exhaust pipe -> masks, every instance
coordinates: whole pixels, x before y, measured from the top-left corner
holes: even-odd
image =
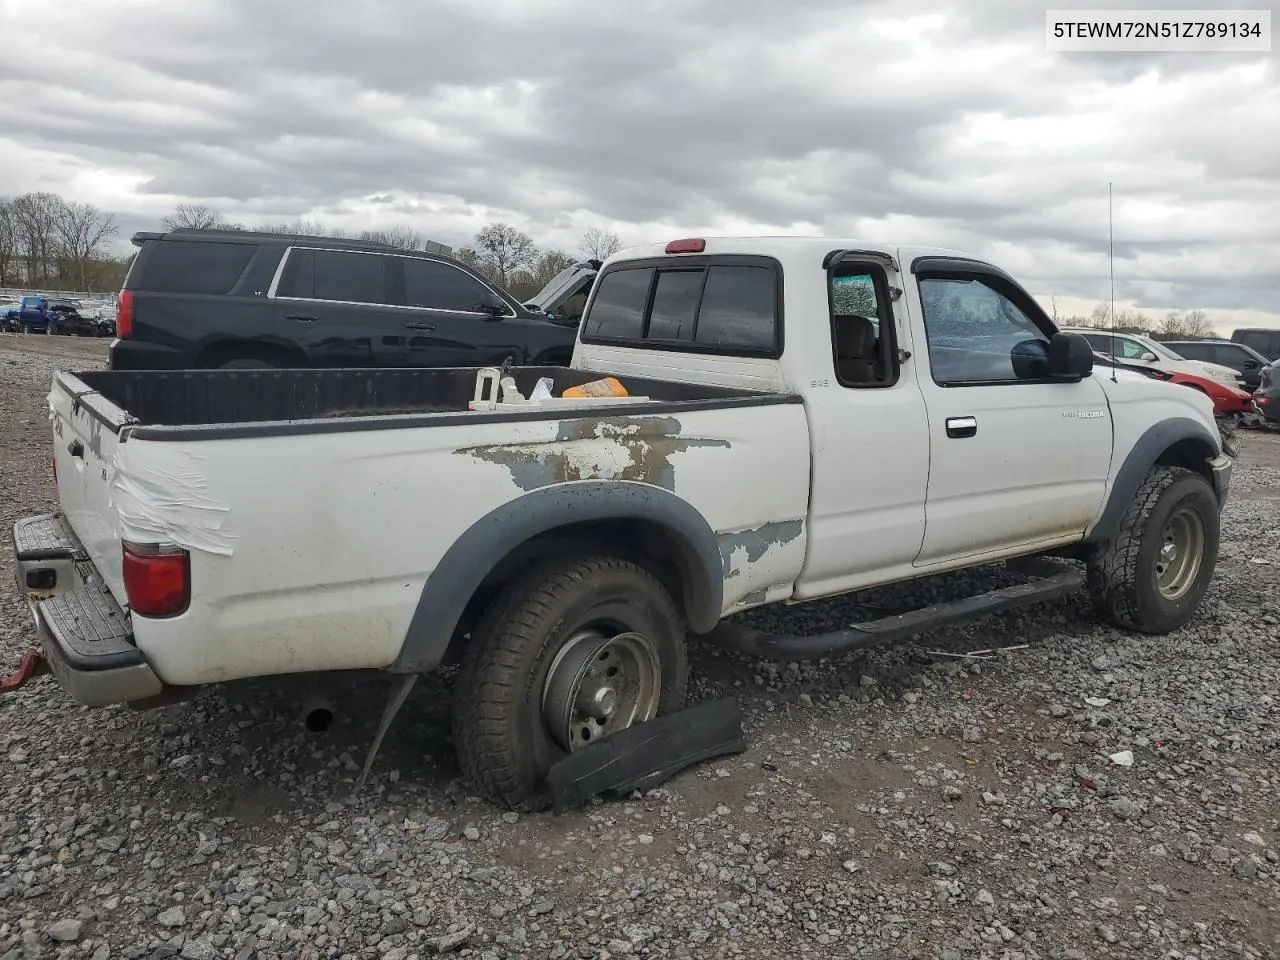
[[[334,721],[334,710],[326,692],[326,678],[316,671],[307,675],[305,679],[305,697],[302,708],[302,718],[305,728],[310,732],[315,733],[327,731]]]
[[[334,719],[334,713],[331,705],[327,698],[317,695],[308,698],[304,703],[302,712],[303,722],[307,730],[311,732],[323,732],[329,729]]]

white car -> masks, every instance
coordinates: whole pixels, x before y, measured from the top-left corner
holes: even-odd
[[[1238,389],[1243,389],[1244,379],[1239,371],[1224,365],[1187,359],[1159,342],[1139,334],[1125,333],[1112,334],[1108,331],[1091,328],[1062,328],[1066,331],[1083,335],[1097,353],[1108,357],[1112,355],[1112,340],[1114,336],[1114,355],[1116,359],[1135,364],[1143,364],[1169,372],[1176,372],[1205,377]]]

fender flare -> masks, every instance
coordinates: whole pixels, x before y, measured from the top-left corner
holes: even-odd
[[[418,673],[433,670],[443,660],[458,623],[477,588],[502,559],[531,538],[571,524],[611,520],[637,520],[660,526],[681,547],[678,563],[684,588],[687,621],[694,632],[707,632],[719,621],[723,602],[723,563],[713,531],[699,512],[687,502],[663,488],[632,482],[577,481],[538,489],[498,507],[475,522],[445,552],[424,585],[400,651],[388,670],[397,673]]]
[[[1144,431],[1130,449],[1116,473],[1116,478],[1103,511],[1084,539],[1089,543],[1109,542],[1116,534],[1125,512],[1146,475],[1164,452],[1177,443],[1190,440],[1203,447],[1206,462],[1221,452],[1221,443],[1201,422],[1184,417],[1162,420]]]

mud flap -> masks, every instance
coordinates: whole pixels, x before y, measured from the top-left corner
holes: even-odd
[[[741,753],[746,749],[740,704],[734,697],[699,704],[620,731],[558,761],[549,770],[546,780],[555,814],[582,806],[598,795],[625,796],[635,790],[650,791],[686,768],[716,756]]]

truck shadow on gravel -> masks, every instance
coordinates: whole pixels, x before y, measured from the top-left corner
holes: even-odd
[[[250,824],[267,824],[275,815],[323,811],[327,804],[346,802],[390,689],[391,679],[375,672],[355,672],[328,678],[324,688],[335,719],[327,731],[316,733],[305,729],[301,710],[311,688],[303,677],[265,678],[226,684],[204,691],[195,701],[137,715],[137,734],[150,742],[143,771],[179,805],[193,804]],[[957,654],[993,646],[1069,642],[1070,633],[1095,629],[1087,600],[1074,598],[923,635],[914,641],[814,663],[756,660],[694,640],[691,644],[690,702],[735,695],[743,705],[748,754],[722,766],[769,763],[770,741],[814,714],[839,715],[841,724],[875,724],[881,712],[899,710],[943,683],[970,676],[975,686],[987,675],[1017,673],[1019,650],[980,663],[930,654],[930,650]],[[473,810],[491,815],[499,811],[475,799],[460,776],[451,738],[452,670],[421,678],[388,734],[361,795],[364,799]],[[855,603],[842,599],[790,610],[791,628],[828,629],[857,617],[884,613],[903,599],[885,591]],[[860,789],[884,787],[884,765],[873,762],[861,769],[833,768],[824,772],[821,794],[856,798]],[[738,788],[716,780],[701,782],[714,763],[679,774],[667,787],[713,804]],[[956,578],[928,586],[921,598],[930,603],[974,586],[971,573],[966,584]],[[993,587],[1008,579],[999,569],[986,578]],[[956,726],[934,732],[962,737],[965,730]],[[815,733],[815,747],[835,731]]]

